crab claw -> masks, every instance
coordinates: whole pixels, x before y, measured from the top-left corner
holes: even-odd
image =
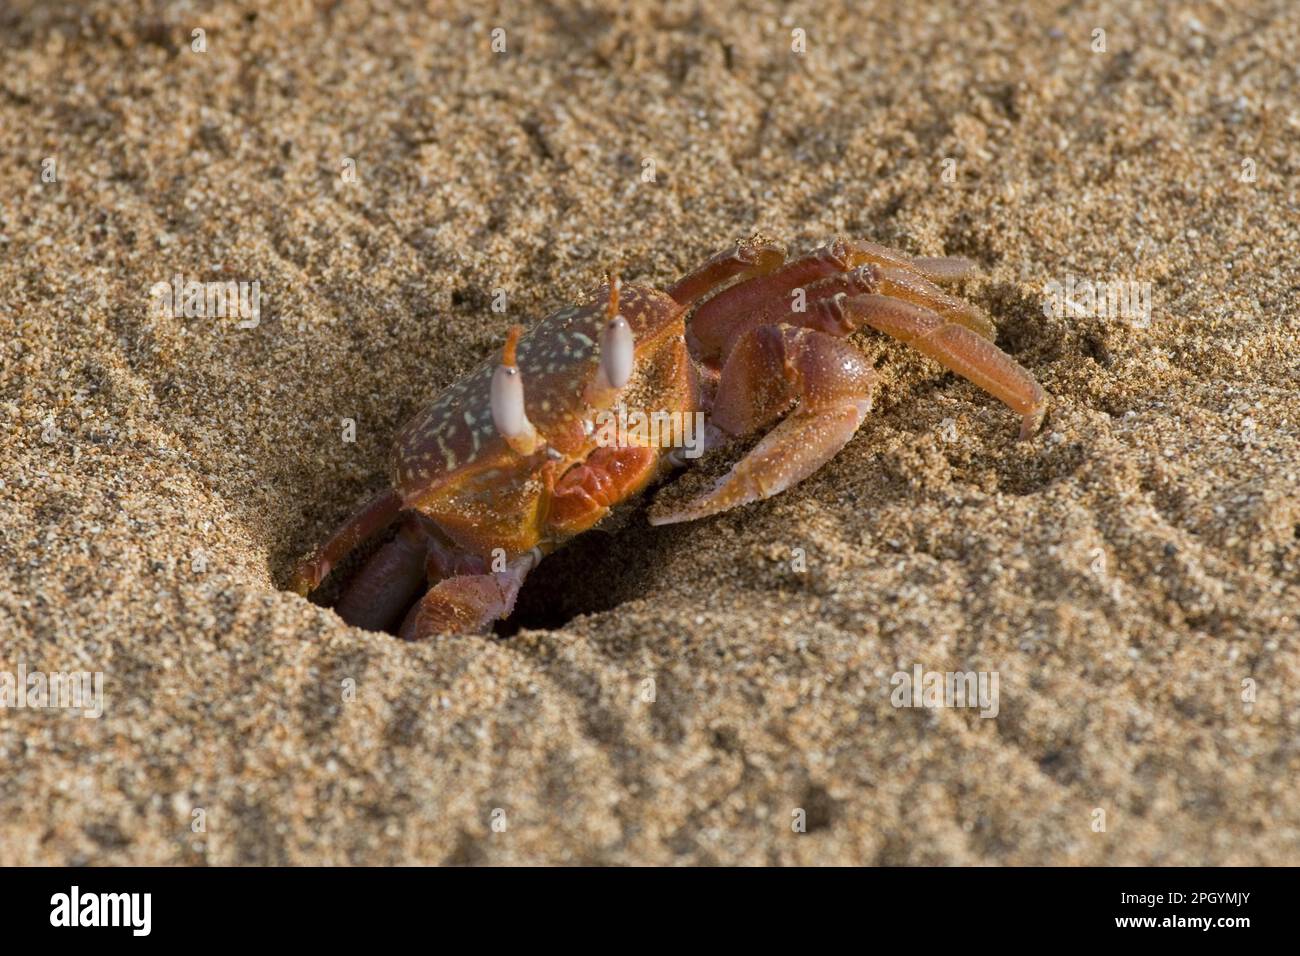
[[[522,326],[516,324],[509,330],[503,352],[501,364],[494,370],[490,393],[490,405],[493,422],[497,430],[513,451],[527,457],[544,444],[527,415],[525,407],[522,376],[516,362],[516,352],[518,341],[523,331]]]

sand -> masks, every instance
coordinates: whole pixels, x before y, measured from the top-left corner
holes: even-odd
[[[1289,2],[1077,5],[743,4],[534,5],[17,3],[0,11],[0,671],[103,673],[102,717],[34,707],[0,709],[0,863],[1300,864],[1300,409],[1298,16]],[[387,446],[409,415],[500,345],[506,328],[567,304],[610,270],[661,286],[733,239],[761,229],[803,248],[838,234],[873,239],[919,255],[969,255],[983,270],[962,292],[996,317],[1000,342],[1054,397],[1043,431],[1017,443],[1015,416],[969,384],[874,333],[855,337],[883,379],[872,417],[837,459],[788,494],[695,525],[649,528],[643,502],[614,533],[585,537],[538,569],[508,637],[448,637],[417,646],[345,626],[331,611],[281,590],[294,560],[384,482]],[[260,283],[260,322],[157,314],[149,290],[175,277]],[[997,673],[999,711],[893,707],[893,674],[922,671]],[[1069,281],[1150,283],[1150,315],[1044,315],[1046,290]],[[675,491],[698,488],[727,464],[710,460]]]

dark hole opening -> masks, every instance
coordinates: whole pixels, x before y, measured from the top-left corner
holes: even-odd
[[[620,529],[607,531],[595,530],[582,534],[543,560],[526,579],[511,617],[496,623],[494,631],[498,636],[509,637],[524,629],[556,629],[583,615],[608,611],[640,596],[650,575],[658,530],[646,524],[644,508],[638,508]]]

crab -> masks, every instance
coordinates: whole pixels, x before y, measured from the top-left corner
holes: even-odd
[[[594,424],[632,408],[704,423],[697,452],[766,432],[711,488],[680,504],[652,503],[648,518],[653,525],[696,520],[777,494],[808,476],[838,453],[855,434],[870,409],[877,376],[869,360],[845,337],[867,327],[901,340],[989,393],[1021,416],[1021,439],[1038,431],[1048,398],[1032,375],[994,343],[995,326],[982,310],[940,288],[970,274],[975,264],[966,259],[913,257],[874,243],[840,238],[794,259],[772,238],[757,235],[726,248],[664,291],[610,277],[586,303],[557,310],[524,334],[521,325],[510,328],[499,361],[489,360],[444,391],[400,430],[392,453],[389,482],[295,569],[291,587],[305,597],[356,546],[397,522],[396,536],[377,550],[342,592],[335,609],[347,623],[416,640],[450,632],[480,632],[510,614],[526,575],[547,555],[689,460],[674,430],[669,443],[640,429],[614,431]]]

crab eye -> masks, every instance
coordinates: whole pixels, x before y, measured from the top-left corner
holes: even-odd
[[[494,425],[513,451],[521,455],[530,455],[544,443],[527,416],[525,408],[522,375],[518,367],[516,357],[518,344],[523,331],[522,326],[515,324],[508,332],[500,363],[495,370],[490,384],[490,409]]]
[[[506,438],[521,437],[529,431],[529,423],[525,412],[522,377],[516,366],[499,365],[494,372],[491,385],[490,400],[492,419],[497,430]]]
[[[634,360],[634,338],[629,325],[623,315],[616,315],[607,325],[602,334],[600,345],[600,372],[604,383],[615,389],[621,389],[631,377]]]

